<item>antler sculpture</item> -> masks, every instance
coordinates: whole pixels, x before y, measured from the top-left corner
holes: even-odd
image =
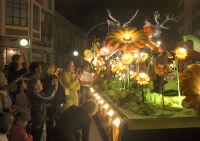
[[[138,10],[137,9],[135,13],[129,20],[130,21],[128,21],[122,25],[124,26],[122,27],[125,27],[129,25],[134,19],[137,15],[138,14]]]
[[[120,26],[120,22],[114,18],[111,14],[111,12],[108,8],[107,11],[109,17],[112,21],[113,22],[119,27]],[[109,19],[109,21],[110,21],[110,20]]]
[[[167,18],[160,24],[160,23],[158,19],[160,18],[160,13],[159,15],[158,11],[155,11],[154,15],[155,21],[158,27],[159,26],[161,28],[165,29],[169,29],[169,27],[165,27],[164,24],[168,21],[173,21],[177,22],[177,18],[172,15],[171,17],[168,13],[165,17]]]
[[[114,25],[118,27],[120,27],[121,25],[119,21],[113,17],[110,10],[108,9],[107,8],[108,17],[111,19],[107,19],[108,26],[113,26]],[[137,15],[138,14],[138,10],[136,10],[135,14],[126,22],[122,25],[122,27],[125,27],[129,25],[134,19]]]

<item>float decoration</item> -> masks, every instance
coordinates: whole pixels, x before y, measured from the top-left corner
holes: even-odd
[[[186,96],[186,97],[183,102],[188,105],[192,107],[200,114],[200,82],[200,64],[193,64],[185,69],[181,78],[180,85],[181,90],[183,95]]]
[[[144,47],[146,43],[147,45],[149,40],[148,38],[144,31],[140,30],[135,29],[137,28],[132,28],[126,27],[124,28],[119,28],[112,32],[107,35],[105,39],[106,44],[108,44],[113,47],[117,50],[130,51],[135,51],[139,49]]]

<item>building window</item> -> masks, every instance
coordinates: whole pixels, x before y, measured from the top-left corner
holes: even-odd
[[[40,28],[40,8],[38,6],[34,5],[33,8],[33,28],[39,30]]]
[[[6,25],[23,26],[27,26],[28,24],[28,1],[24,0],[6,0],[5,17],[5,21]]]

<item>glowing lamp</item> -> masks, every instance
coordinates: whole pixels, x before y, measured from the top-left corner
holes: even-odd
[[[161,41],[157,41],[156,43],[159,47],[162,43]]]
[[[122,62],[118,62],[120,63],[118,64],[120,67],[124,65],[123,64]]]
[[[73,56],[78,56],[79,55],[78,51],[75,50],[73,53]]]
[[[175,49],[175,54],[177,58],[178,59],[182,60],[186,58],[187,56],[187,50],[184,48],[178,47],[180,48]]]
[[[104,104],[103,108],[107,110],[109,107],[109,105],[108,104]]]
[[[123,39],[125,41],[131,41],[132,39],[133,38],[129,35],[131,34],[125,33]]]
[[[135,73],[132,71],[130,71],[130,75],[133,75]]]
[[[115,127],[119,128],[120,124],[120,119],[118,117],[114,119],[113,122],[112,122]]]
[[[103,99],[98,102],[102,105],[104,104],[104,100]]]
[[[114,114],[114,112],[111,108],[108,112],[108,116],[112,117]]]
[[[91,87],[90,90],[93,94],[94,92],[95,91],[93,87]]]
[[[99,100],[102,98],[99,96],[97,96],[96,99]]]
[[[141,73],[139,74],[141,78],[145,79],[147,76],[147,74],[143,73]]]
[[[135,59],[138,59],[139,57],[139,53],[134,53],[133,55]]]
[[[24,47],[28,46],[28,40],[26,39],[22,39],[20,40],[20,44],[23,48]]]

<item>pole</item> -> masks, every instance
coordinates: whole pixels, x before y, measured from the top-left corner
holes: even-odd
[[[181,99],[180,86],[179,73],[178,63],[178,59],[176,59],[176,69],[177,83],[178,90],[179,102],[179,106],[181,106]]]
[[[29,43],[28,47],[30,56],[29,59],[30,64],[32,61],[32,46],[31,48],[32,44],[32,40],[31,42],[32,38],[31,39],[32,30],[32,0],[30,0],[29,3],[29,25],[28,38]]]

